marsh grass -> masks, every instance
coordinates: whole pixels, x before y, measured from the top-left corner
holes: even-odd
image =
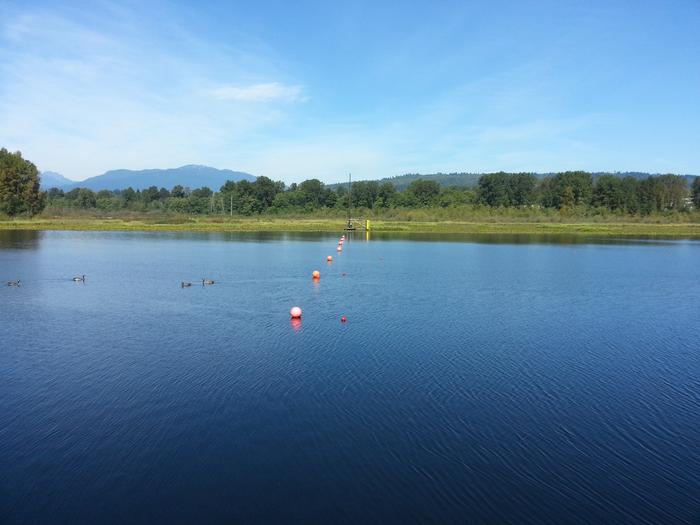
[[[555,234],[574,234],[612,236],[647,236],[700,238],[700,222],[674,222],[671,217],[632,218],[628,216],[594,217],[583,217],[558,213],[552,215],[522,210],[518,213],[497,214],[482,210],[470,210],[474,213],[466,218],[463,214],[457,219],[451,217],[449,211],[442,216],[433,209],[427,210],[393,210],[381,215],[360,212],[356,214],[372,219],[372,232],[434,233]],[[312,215],[306,214],[278,216],[266,215],[252,217],[234,216],[196,216],[169,214],[132,213],[98,216],[86,214],[44,215],[31,218],[0,218],[0,229],[57,230],[172,231],[212,231],[231,232],[278,231],[341,232],[345,224],[345,216],[335,213]],[[686,221],[694,215],[684,214]]]

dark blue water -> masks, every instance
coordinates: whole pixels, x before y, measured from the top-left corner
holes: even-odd
[[[0,280],[22,279],[21,288],[0,287],[0,523],[414,523],[700,523],[700,243],[691,241],[573,244],[559,240],[490,238],[491,243],[468,237],[351,240],[341,255],[335,252],[335,236],[0,232]],[[207,277],[218,284],[181,289],[179,282]],[[305,310],[300,326],[290,323],[288,311],[295,304]],[[309,278],[315,268],[323,273],[318,285]],[[85,285],[68,280],[86,273]]]

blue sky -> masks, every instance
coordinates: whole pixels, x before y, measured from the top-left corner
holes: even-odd
[[[329,183],[345,179],[349,171],[356,178],[377,178],[411,172],[491,171],[628,170],[700,174],[700,1],[607,1],[315,2],[142,2],[0,2],[0,146],[21,151],[42,170],[54,170],[76,180],[118,168],[172,167],[192,163],[246,171],[290,182],[316,177]]]

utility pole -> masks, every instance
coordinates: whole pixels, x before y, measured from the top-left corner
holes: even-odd
[[[348,197],[348,224],[350,220],[351,219],[352,199],[352,191],[351,178],[351,174],[349,174],[349,178]]]

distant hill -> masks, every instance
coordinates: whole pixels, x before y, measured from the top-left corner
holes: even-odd
[[[60,188],[73,184],[76,181],[73,181],[56,172],[48,171],[42,172],[40,177],[41,185],[41,189],[47,189],[55,187]]]
[[[153,186],[170,189],[177,185],[192,188],[208,187],[216,192],[227,180],[236,181],[245,180],[254,181],[256,177],[247,173],[198,165],[186,165],[178,168],[162,169],[128,170],[124,169],[107,171],[106,173],[77,182],[69,181],[71,184],[59,186],[66,191],[78,187],[91,189],[95,191],[123,189],[130,187],[136,190],[143,189]],[[43,184],[45,188],[50,187]]]
[[[379,183],[390,182],[400,191],[405,189],[415,180],[435,180],[443,187],[476,187],[479,179],[484,173],[473,173],[463,172],[457,173],[409,174],[384,178],[378,180]],[[653,175],[659,175],[643,172],[596,172],[590,174],[595,178],[604,175],[613,175],[619,177],[631,176],[637,179],[644,179]],[[556,173],[533,173],[536,177],[541,178],[554,175]],[[683,175],[686,179],[689,186],[697,175]],[[329,186],[336,188],[339,186],[347,186],[347,183],[337,183]]]

